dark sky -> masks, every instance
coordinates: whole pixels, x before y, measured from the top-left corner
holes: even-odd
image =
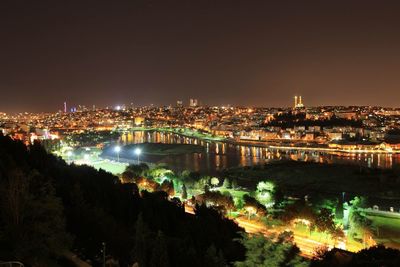
[[[138,105],[155,104],[174,104],[179,98],[187,102],[190,97],[197,98],[205,104],[225,104],[263,106],[291,106],[293,94],[302,94],[306,105],[371,105],[400,106],[400,1],[327,1],[260,1],[252,0],[238,1],[230,0],[134,1],[84,1],[0,0],[0,111],[57,111],[66,99],[70,105],[84,104],[90,106],[94,104],[102,106],[133,102]]]

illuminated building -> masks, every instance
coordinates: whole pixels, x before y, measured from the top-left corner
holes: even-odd
[[[144,118],[142,117],[135,117],[134,124],[135,122],[135,126],[140,126],[144,124]]]
[[[198,105],[198,100],[196,99],[192,99],[191,97],[189,105],[191,107],[197,107]]]
[[[295,101],[294,104],[294,108],[303,108],[304,106],[302,99],[302,96],[296,96],[294,97]]]

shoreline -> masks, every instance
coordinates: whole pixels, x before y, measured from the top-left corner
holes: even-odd
[[[245,146],[260,147],[270,149],[291,150],[312,151],[333,154],[339,153],[354,154],[400,154],[400,150],[395,150],[391,151],[374,149],[361,149],[350,150],[333,148],[323,147],[316,147],[298,146],[294,145],[297,143],[290,143],[290,145],[272,145],[266,142],[260,141],[236,141],[231,139],[220,137],[216,138],[191,135],[179,132],[173,129],[183,129],[181,128],[173,128],[169,129],[163,128],[134,128],[129,131],[151,131],[171,133],[190,138],[194,138],[205,141],[226,143],[229,144],[241,146]]]

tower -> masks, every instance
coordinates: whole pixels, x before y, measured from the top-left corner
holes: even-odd
[[[294,104],[294,108],[304,108],[304,105],[302,100],[302,96],[295,96],[294,98],[295,102]]]
[[[64,105],[64,113],[67,113],[67,103],[65,100]]]

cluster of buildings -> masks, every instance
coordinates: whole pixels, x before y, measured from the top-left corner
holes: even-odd
[[[81,108],[73,112],[68,112],[67,109],[54,113],[42,113],[38,114],[22,113],[12,116],[0,112],[0,131],[22,140],[29,141],[35,139],[55,139],[67,132],[78,131],[129,130],[141,127],[156,128],[171,128],[175,127],[195,129],[238,142],[253,142],[262,143],[285,144],[300,146],[319,146],[328,148],[350,150],[375,149],[389,151],[400,150],[400,109],[392,109],[366,106],[362,107],[356,106],[345,107],[341,106],[305,107],[301,96],[295,96],[294,107],[284,108],[264,108],[219,106],[215,107],[205,106],[200,106],[197,99],[190,99],[188,106],[184,106],[182,101],[177,101],[176,106],[166,106],[162,107],[148,106],[142,107],[124,106],[117,108]]]

